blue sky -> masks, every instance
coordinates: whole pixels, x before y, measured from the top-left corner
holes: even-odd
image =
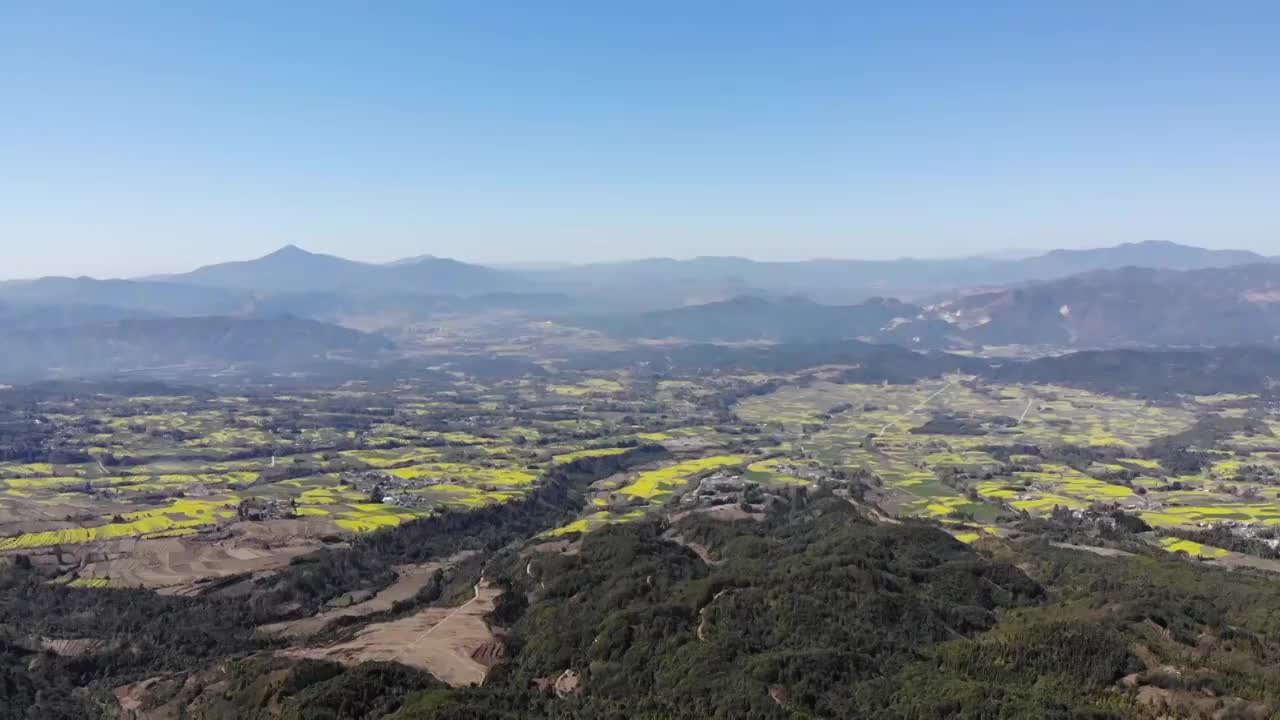
[[[1280,252],[1280,5],[1273,2],[802,2],[548,2],[504,3],[132,2],[0,3],[0,277],[61,274],[130,275],[260,255],[286,243],[372,261],[426,253],[484,262],[527,262],[734,254],[760,258],[946,256],[1021,248],[1084,247],[1151,239]]]

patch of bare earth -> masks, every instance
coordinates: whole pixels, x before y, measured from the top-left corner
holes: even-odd
[[[880,509],[873,506],[869,507],[861,505],[857,502],[850,498],[847,498],[851,504],[861,509],[865,509],[869,517],[878,524],[886,524],[895,525],[900,524],[900,521],[883,513]]]
[[[768,691],[770,697],[776,705],[785,707],[787,696],[786,689],[781,686],[771,686]]]
[[[521,557],[528,557],[534,554],[552,554],[575,555],[580,552],[581,543],[580,538],[576,540],[558,540],[550,541],[529,545],[521,551]]]
[[[115,688],[114,693],[119,708],[118,720],[186,720],[190,718],[227,717],[224,697],[231,684],[227,665],[221,664],[198,672],[159,676]],[[269,672],[260,678],[266,687],[278,687],[288,676],[288,671],[277,670]],[[211,705],[218,710],[213,713],[207,712]]]
[[[409,617],[393,621],[367,625],[348,640],[321,647],[300,648],[283,651],[286,656],[333,661],[352,666],[371,661],[390,661],[421,669],[453,687],[484,683],[490,669],[505,658],[505,647],[500,636],[485,619],[494,609],[502,590],[483,578],[476,586],[474,599],[456,608],[427,608]]]
[[[107,643],[103,640],[95,638],[61,639],[41,638],[40,645],[41,649],[62,657],[78,657],[97,653],[107,648]]]
[[[1266,559],[1239,553],[1232,553],[1214,560],[1213,564],[1231,568],[1246,567],[1269,572],[1280,573],[1280,560]]]
[[[1198,720],[1222,720],[1229,718],[1244,720],[1266,720],[1273,717],[1271,707],[1262,704],[1250,702],[1236,697],[1220,697],[1201,691],[1171,690],[1145,684],[1136,690],[1137,703],[1159,713],[1158,717],[1187,718]]]
[[[1133,553],[1112,548],[1080,545],[1056,542],[1052,542],[1051,545],[1058,548],[1074,550],[1086,552],[1106,557],[1117,557],[1132,556]]]
[[[321,612],[308,618],[265,625],[260,628],[269,633],[291,638],[305,638],[319,633],[339,618],[359,618],[391,610],[396,603],[411,600],[431,579],[434,574],[464,560],[475,553],[467,550],[440,562],[400,566],[396,568],[397,580],[368,600]]]
[[[114,693],[123,717],[133,719],[151,718],[156,716],[146,714],[147,706],[151,704],[151,690],[164,680],[160,678],[152,678],[115,689]]]
[[[580,684],[580,677],[578,673],[572,670],[565,670],[556,680],[554,684],[554,689],[558,697],[564,697],[570,695],[575,695],[581,693]]]
[[[68,499],[55,502],[40,502],[33,499],[6,497],[5,504],[0,507],[0,536],[10,536],[24,533],[49,531],[104,524],[106,518],[114,514],[136,510],[137,506],[126,503],[105,501],[90,495],[72,496]]]
[[[331,520],[307,518],[235,524],[228,529],[185,537],[150,539],[123,539],[83,546],[72,551],[78,559],[74,572],[81,579],[97,578],[110,579],[115,585],[153,589],[162,594],[183,595],[200,593],[209,581],[244,574],[262,575],[282,568],[294,558],[317,550],[324,545],[319,538],[333,532]]]
[[[1146,668],[1146,672],[1129,674],[1120,681],[1120,687],[1135,692],[1137,703],[1156,713],[1156,717],[1181,718],[1200,720],[1224,720],[1228,718],[1247,720],[1263,720],[1275,716],[1269,706],[1232,696],[1219,695],[1209,689],[1169,689],[1152,683],[1155,677],[1181,677],[1187,674],[1183,669],[1162,663],[1145,643],[1140,643],[1134,646],[1134,654]],[[1211,652],[1218,639],[1206,632],[1197,639],[1197,654]]]
[[[727,522],[745,520],[764,521],[767,517],[767,513],[760,511],[748,511],[736,504],[697,508],[673,514],[670,519],[673,524],[696,513],[712,520]]]
[[[725,589],[716,593],[710,601],[703,607],[699,611],[699,623],[696,629],[696,636],[699,641],[705,641],[705,636],[707,625],[707,619],[706,614],[713,604],[723,596],[734,591],[731,589]]]
[[[721,562],[712,556],[710,548],[703,544],[689,541],[680,535],[669,532],[666,536],[668,539],[689,549],[697,555],[703,562],[709,566],[717,565]]]
[[[566,669],[558,675],[535,678],[534,685],[539,691],[544,692],[554,691],[557,696],[562,698],[571,695],[581,694],[581,675],[572,669]]]

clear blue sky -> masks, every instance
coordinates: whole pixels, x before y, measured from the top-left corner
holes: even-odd
[[[835,2],[230,2],[102,2],[0,2],[0,277],[61,274],[129,275],[260,255],[286,243],[372,261],[427,253],[485,262],[531,262],[731,253],[761,258],[943,256],[1016,248],[1085,247],[1152,238],[1280,253],[1280,3],[1251,1]]]

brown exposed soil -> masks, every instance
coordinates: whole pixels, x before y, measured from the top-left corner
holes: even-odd
[[[673,524],[696,513],[717,521],[729,522],[743,520],[763,521],[767,518],[767,514],[763,512],[748,512],[735,503],[731,505],[723,505],[700,508],[673,514],[670,519]]]
[[[705,641],[705,635],[707,624],[706,612],[714,603],[727,593],[733,592],[732,588],[719,591],[704,607],[699,610],[699,623],[696,629],[696,635],[699,641]]]
[[[580,694],[581,690],[580,685],[580,677],[578,673],[572,670],[565,670],[556,680],[554,684],[554,689],[557,696],[562,697]]]
[[[1266,559],[1239,553],[1231,553],[1223,557],[1214,559],[1211,563],[1233,569],[1244,567],[1276,573],[1280,573],[1280,560]]]
[[[471,656],[473,660],[487,668],[491,669],[499,664],[507,658],[507,649],[505,643],[495,640],[482,644],[473,651]]]
[[[285,651],[284,655],[340,662],[349,666],[371,661],[392,661],[420,669],[453,686],[482,685],[491,667],[504,657],[506,649],[498,650],[503,640],[484,618],[493,611],[501,589],[484,579],[476,586],[474,599],[456,608],[427,608],[409,617],[384,623],[374,623],[360,630],[350,639],[323,647],[301,648]]]
[[[472,551],[460,553],[440,562],[400,566],[396,568],[397,580],[370,599],[343,607],[324,611],[312,617],[262,626],[263,631],[284,637],[305,638],[319,633],[339,618],[363,617],[393,609],[395,603],[410,600],[429,582],[436,571],[446,569],[476,553]]]
[[[1092,546],[1088,546],[1056,542],[1052,542],[1051,545],[1058,548],[1075,550],[1087,552],[1106,557],[1115,557],[1132,556],[1133,553],[1116,549]]]
[[[781,686],[771,686],[768,691],[770,697],[778,706],[785,706],[787,696],[785,688]]]
[[[1136,695],[1138,703],[1160,713],[1159,717],[1193,718],[1197,720],[1224,720],[1228,718],[1244,720],[1266,720],[1273,717],[1271,707],[1262,704],[1250,702],[1237,697],[1220,697],[1202,692],[1165,689],[1148,685],[1138,688]]]
[[[109,579],[114,586],[151,588],[162,594],[177,595],[198,594],[208,588],[210,581],[237,575],[251,574],[260,577],[287,565],[291,559],[317,550],[324,546],[320,538],[336,534],[338,529],[330,519],[317,517],[236,523],[226,528],[183,537],[148,539],[129,538],[63,547],[56,557],[49,557],[70,574],[83,579]]]
[[[578,540],[557,540],[544,542],[531,545],[521,551],[521,557],[527,557],[533,554],[553,554],[576,555],[580,550],[581,542],[579,538]]]
[[[152,678],[121,687],[115,689],[114,694],[120,706],[123,716],[127,718],[149,718],[150,716],[141,714],[151,697],[151,690],[163,680],[163,678]]]
[[[75,657],[94,654],[106,648],[107,644],[104,640],[93,638],[69,639],[59,639],[41,638],[40,647],[44,650],[51,652],[62,657]]]
[[[681,536],[676,534],[669,533],[665,536],[670,540],[687,548],[694,552],[703,562],[709,566],[713,566],[722,562],[712,556],[710,548],[705,545],[687,540]]]

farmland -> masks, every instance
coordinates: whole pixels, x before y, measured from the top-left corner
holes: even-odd
[[[1019,516],[1046,517],[1056,509],[1083,510],[1104,506],[1124,509],[1156,528],[1197,527],[1225,520],[1262,527],[1280,524],[1280,505],[1271,481],[1280,469],[1279,426],[1250,395],[1196,396],[1157,403],[1061,386],[993,384],[958,374],[906,384],[847,384],[749,373],[645,383],[628,374],[571,374],[553,382],[457,377],[444,386],[310,388],[276,394],[248,388],[238,393],[97,394],[51,398],[25,409],[27,421],[38,424],[57,452],[0,462],[0,552],[23,552],[65,569],[64,582],[121,582],[94,570],[120,564],[76,560],[100,548],[145,559],[149,545],[165,541],[200,557],[202,543],[228,543],[261,558],[286,557],[415,520],[512,502],[527,496],[545,472],[580,461],[623,455],[639,445],[660,445],[676,455],[669,461],[596,484],[583,515],[554,533],[572,534],[656,512],[728,482],[748,483],[773,492],[853,479],[869,486],[878,505],[891,515],[941,521],[969,540]],[[1195,468],[1169,467],[1154,445],[1200,426],[1207,417],[1236,424],[1196,451],[1203,461]],[[749,394],[726,411],[710,408],[718,397],[760,385],[777,389]],[[128,577],[173,577],[167,572],[130,572]]]
[[[490,388],[459,380],[454,387],[387,392],[352,388],[305,390],[287,394],[150,394],[143,396],[105,392],[43,399],[22,409],[22,421],[45,438],[43,457],[0,462],[0,552],[25,552],[38,562],[65,569],[64,582],[121,584],[122,577],[94,576],[95,568],[119,567],[120,563],[84,562],[89,556],[127,554],[138,563],[149,563],[151,545],[199,557],[208,543],[237,546],[240,554],[288,556],[440,513],[468,511],[524,498],[547,470],[587,459],[620,455],[641,444],[649,425],[622,427],[582,412],[584,397],[547,389],[530,402],[527,386],[519,380]],[[623,387],[616,381],[586,377],[570,384],[606,398]],[[126,576],[174,579],[167,570],[139,571],[136,567]],[[488,391],[487,401],[475,402],[472,395]],[[188,581],[204,578],[194,568]],[[240,572],[246,563],[231,563]]]
[[[801,455],[825,466],[875,479],[883,504],[900,515],[980,523],[1022,515],[1047,516],[1056,508],[1080,510],[1103,506],[1128,510],[1154,527],[1196,527],[1226,520],[1266,527],[1280,523],[1280,499],[1273,481],[1280,456],[1280,439],[1266,410],[1243,396],[1201,396],[1157,403],[1098,394],[1068,387],[991,385],[960,376],[909,385],[838,385],[826,383],[786,388],[741,402],[735,409],[740,418],[783,433]],[[1205,464],[1191,472],[1179,467],[1164,467],[1157,445],[1164,438],[1185,435],[1207,419],[1240,420],[1254,418],[1204,446],[1187,446]]]
[[[768,534],[791,526],[805,538],[822,516],[841,518],[824,533],[911,538],[944,555],[973,550],[985,558],[1024,553],[1027,539],[1110,558],[1157,557],[1173,562],[1270,572],[1280,565],[1273,541],[1280,530],[1280,425],[1266,399],[1240,394],[1145,398],[1062,385],[1003,383],[950,373],[897,384],[848,382],[839,369],[668,374],[567,369],[547,361],[544,375],[476,376],[448,371],[425,380],[309,382],[284,390],[257,385],[207,388],[149,387],[143,392],[107,383],[76,392],[37,392],[7,407],[15,438],[0,466],[0,560],[32,567],[41,588],[189,601],[237,632],[218,631],[234,652],[268,651],[272,663],[332,662],[356,674],[369,663],[394,663],[455,686],[489,682],[493,668],[508,661],[507,630],[537,640],[539,611],[509,628],[499,623],[509,588],[522,586],[528,602],[576,602],[577,586],[549,580],[602,552],[616,541],[623,574],[634,557],[657,551],[665,566],[637,565],[636,587],[717,570],[727,557],[758,564],[754,549],[782,541]],[[691,636],[711,644],[738,602],[732,592],[695,585],[702,606]],[[524,684],[566,681],[565,659],[558,661]],[[120,692],[151,697],[150,687],[131,676]],[[724,588],[740,581],[733,567],[725,567]]]

